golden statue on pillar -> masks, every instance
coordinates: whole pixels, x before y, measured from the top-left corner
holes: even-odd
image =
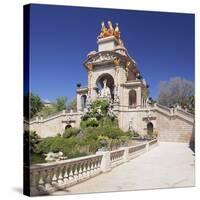
[[[101,24],[101,32],[99,36],[98,35],[98,39],[107,37],[112,36],[114,36],[118,39],[120,39],[120,32],[118,23],[116,23],[116,25],[115,29],[113,28],[112,23],[111,21],[108,21],[108,29],[105,25],[103,21]]]
[[[120,38],[120,34],[119,25],[117,22],[116,25],[114,32],[114,36],[118,39]]]

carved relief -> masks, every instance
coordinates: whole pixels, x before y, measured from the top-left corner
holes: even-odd
[[[108,53],[100,54],[102,53],[98,54],[97,56],[93,57],[90,59],[89,60],[87,64],[87,66],[90,65],[96,64],[106,61],[111,61],[109,62],[114,61],[115,58],[116,60],[116,56],[112,55]]]

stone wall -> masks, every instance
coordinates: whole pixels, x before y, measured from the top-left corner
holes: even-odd
[[[158,133],[159,140],[163,141],[178,142],[189,142],[192,136],[194,125],[194,116],[180,109],[172,110],[166,107],[156,105],[156,106],[145,108],[130,108],[126,106],[119,106],[116,112],[118,115],[118,119],[119,127],[124,131],[128,131],[130,126],[130,121],[132,121],[132,126],[134,130],[143,136],[147,134],[147,123],[150,122],[153,124],[154,131]],[[54,136],[59,133],[62,134],[65,129],[66,125],[70,125],[73,127],[79,128],[80,124],[81,117],[81,113],[75,112],[77,113],[68,113],[62,112],[62,113],[55,115],[45,119],[36,119],[30,123],[30,130],[36,131],[41,137]],[[28,128],[27,122],[24,127]]]
[[[27,123],[25,123],[25,130],[37,131],[35,132],[42,137],[54,136],[59,133],[62,134],[63,134],[64,131],[66,126],[69,125],[72,127],[74,127],[79,128],[80,124],[80,120],[81,114],[77,113],[67,113],[63,112],[63,113],[52,116],[45,119],[41,118],[38,118],[33,121],[30,122],[28,127]]]
[[[154,132],[157,132],[160,141],[181,142],[190,142],[192,135],[194,131],[194,116],[182,110],[178,111],[178,110],[173,111],[173,113],[171,109],[165,107],[161,107],[155,106],[156,107],[146,108],[130,109],[126,107],[122,108],[118,115],[119,125],[120,128],[124,131],[128,131],[130,124],[130,120],[132,120],[132,125],[133,129],[141,135],[143,136],[147,134],[147,123],[150,122],[153,124]]]

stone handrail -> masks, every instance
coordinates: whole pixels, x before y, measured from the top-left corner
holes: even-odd
[[[124,149],[120,149],[120,150],[111,151],[110,154],[110,159],[112,168],[113,167],[118,165],[122,163],[123,162],[123,158],[125,150]]]
[[[163,109],[164,110],[168,113],[170,114],[171,113],[171,109],[167,107],[160,104],[156,104],[158,103],[154,104],[159,108]]]
[[[35,123],[39,122],[43,122],[47,120],[52,120],[50,119],[62,116],[68,116],[79,115],[79,113],[77,112],[67,112],[67,110],[62,110],[64,111],[58,111],[60,112],[53,113],[45,117],[35,117],[30,120],[30,123],[34,123],[37,122]]]
[[[79,158],[66,160],[65,161],[61,161],[50,163],[37,164],[30,167],[30,175],[31,191],[32,195],[43,194],[47,194],[56,191],[57,189],[61,189],[75,184],[82,181],[101,173],[101,167],[100,169],[102,159],[102,155],[94,155],[90,156],[87,156]]]
[[[88,179],[97,175],[104,172],[110,171],[114,167],[127,161],[149,150],[149,146],[155,146],[152,144],[157,144],[157,139],[147,142],[134,146],[128,147],[124,147],[114,151],[98,151],[95,155],[87,156],[71,159],[49,163],[37,164],[30,166],[30,187],[32,196],[44,194],[48,194],[60,189],[64,189],[78,183]]]
[[[158,104],[157,105],[156,103],[155,108],[157,108],[157,110],[165,114],[170,117],[176,117],[176,116],[180,117],[180,118],[185,120],[191,123],[194,123],[194,115],[178,107],[176,108],[169,108],[165,106]]]
[[[194,118],[194,115],[186,111],[181,108],[177,108],[177,113],[179,113],[185,115],[189,117]]]
[[[52,118],[50,117],[58,116],[66,113],[65,112],[64,110],[62,111],[56,112],[48,115],[48,116],[43,117],[43,119]]]
[[[147,143],[143,143],[145,144],[140,144],[129,148],[129,149],[128,153],[131,154],[135,153],[135,152],[145,148]]]
[[[154,145],[156,142],[157,144],[157,139],[153,139],[155,140],[151,140],[149,143],[149,146]]]
[[[148,141],[147,143],[143,143],[129,148],[128,151],[128,157],[131,159],[139,155],[147,150],[148,150],[148,145],[149,147]]]

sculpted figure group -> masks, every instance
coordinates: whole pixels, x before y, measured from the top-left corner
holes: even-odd
[[[99,36],[98,35],[98,39],[103,38],[110,36],[114,36],[118,39],[120,39],[120,32],[118,23],[116,23],[116,27],[114,28],[113,29],[112,22],[110,21],[108,21],[108,29],[105,25],[103,21],[101,24],[101,32]]]

